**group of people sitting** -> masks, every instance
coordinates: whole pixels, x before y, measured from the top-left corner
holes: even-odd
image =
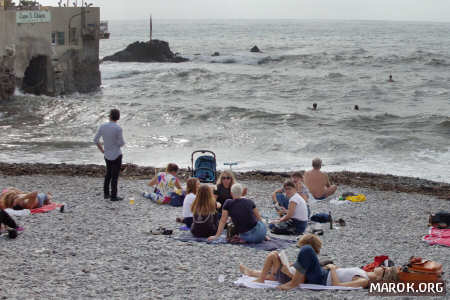
[[[23,191],[13,187],[8,188],[3,190],[0,194],[0,231],[2,228],[2,226],[6,226],[11,230],[15,230],[20,231],[24,229],[17,225],[13,218],[4,210],[11,209],[18,210],[39,208],[43,206],[51,203],[52,197],[52,193],[29,192]],[[15,237],[14,234],[10,234],[11,237]]]
[[[370,282],[381,281],[379,280],[393,281],[397,280],[399,269],[401,267],[376,267],[372,271],[368,272],[358,267],[344,268],[339,268],[332,264],[323,265],[318,258],[322,245],[321,241],[316,235],[310,234],[306,234],[298,241],[297,245],[300,249],[295,263],[288,265],[282,263],[279,253],[276,251],[271,252],[266,258],[262,270],[253,270],[241,264],[240,271],[245,275],[257,278],[254,282],[264,283],[265,280],[277,281],[281,284],[278,288],[284,290],[289,290],[298,286],[303,283],[333,286],[360,287],[367,288]],[[295,269],[290,269],[291,265]]]
[[[175,220],[185,224],[194,236],[207,238],[211,241],[217,239],[225,229],[234,233],[232,238],[233,242],[248,243],[260,243],[266,239],[267,229],[258,209],[253,201],[246,198],[247,189],[237,182],[233,173],[228,170],[222,172],[215,186],[200,183],[198,178],[189,178],[186,183],[186,192],[182,191],[180,181],[177,177],[178,168],[177,164],[169,163],[165,172],[159,173],[147,184],[155,189],[148,193],[143,193],[143,196],[159,204],[183,204],[183,217]],[[299,235],[303,234],[306,228],[311,211],[308,203],[309,195],[317,199],[324,199],[334,193],[338,187],[330,184],[327,174],[320,171],[322,161],[314,158],[312,170],[305,173],[304,178],[301,172],[294,172],[284,184],[271,195],[280,218],[272,221],[268,228],[283,228],[287,230],[277,232]]]

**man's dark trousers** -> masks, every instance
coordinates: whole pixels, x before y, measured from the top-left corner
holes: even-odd
[[[110,196],[112,197],[110,198],[116,198],[117,196],[117,191],[118,179],[120,172],[122,161],[122,155],[120,155],[114,160],[109,160],[105,158],[106,166],[106,173],[104,183],[104,193],[105,197]],[[111,183],[111,194],[109,188]]]

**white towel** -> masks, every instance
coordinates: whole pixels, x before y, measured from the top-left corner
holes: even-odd
[[[276,281],[271,281],[267,280],[263,283],[259,283],[255,282],[256,278],[247,276],[248,275],[243,275],[234,282],[235,285],[251,288],[276,288],[280,283]],[[299,288],[303,289],[316,290],[358,290],[363,289],[360,287],[355,287],[335,286],[331,286],[312,284],[299,284]]]
[[[10,216],[24,216],[31,215],[31,213],[29,209],[18,210],[10,209],[12,208],[8,208],[3,211],[7,212]]]

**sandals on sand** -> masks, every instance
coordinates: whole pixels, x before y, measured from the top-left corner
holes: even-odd
[[[155,230],[151,230],[150,233],[154,235],[172,235],[173,231],[174,230],[170,230],[163,227],[160,227]]]

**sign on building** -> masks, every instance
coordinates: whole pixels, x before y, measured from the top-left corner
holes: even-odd
[[[37,11],[17,11],[16,14],[16,20],[17,24],[26,23],[49,23],[51,20],[51,15],[49,11],[39,11],[35,10]]]

